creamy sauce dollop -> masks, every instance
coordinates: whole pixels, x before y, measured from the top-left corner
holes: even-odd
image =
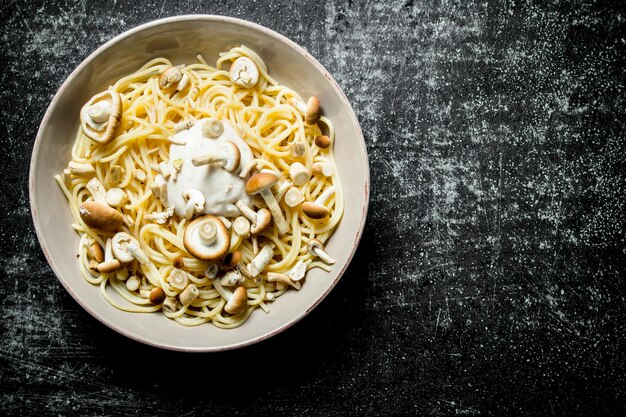
[[[201,127],[204,122],[212,119],[202,119],[195,122],[191,128],[175,134],[174,141],[185,145],[171,144],[169,165],[172,166],[176,159],[182,159],[182,166],[175,180],[171,175],[167,180],[167,207],[173,207],[177,215],[184,217],[185,213],[186,202],[181,193],[188,189],[195,189],[201,191],[206,200],[204,213],[220,216],[233,217],[241,214],[234,204],[238,199],[250,206],[252,199],[245,191],[245,180],[237,176],[241,171],[253,158],[252,151],[244,141],[227,121],[222,120],[224,130],[221,136],[217,138],[205,138],[201,132]],[[239,168],[230,173],[223,169],[220,164],[212,164],[195,167],[192,163],[192,157],[208,154],[219,154],[221,148],[226,141],[231,141],[236,144],[240,151],[241,157]]]

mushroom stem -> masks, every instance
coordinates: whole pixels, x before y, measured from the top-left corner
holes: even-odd
[[[71,174],[80,175],[95,173],[95,169],[94,169],[92,164],[86,163],[79,163],[74,161],[70,161],[68,165],[68,168]]]
[[[106,240],[105,253],[104,261],[98,264],[97,267],[98,271],[104,273],[109,273],[114,271],[118,269],[122,265],[114,256],[112,250],[112,241],[110,238]]]
[[[253,224],[257,223],[256,222],[256,213],[248,206],[242,201],[238,200],[235,204],[242,214],[244,216]]]
[[[289,230],[289,226],[284,217],[276,199],[270,189],[264,189],[260,193],[267,205],[278,228],[279,234],[284,234]]]
[[[324,262],[328,264],[334,264],[335,260],[328,255],[325,251],[320,248],[313,248],[312,250],[314,253],[316,255]]]
[[[265,245],[258,254],[251,262],[248,267],[249,273],[253,278],[260,274],[265,267],[269,263],[273,256],[273,250],[270,245]]]
[[[227,159],[223,156],[207,154],[205,155],[197,156],[192,158],[192,164],[196,167],[204,165],[206,165],[214,163],[220,163],[225,161]]]
[[[104,187],[100,181],[95,177],[87,183],[86,187],[90,192],[92,196],[96,202],[104,205],[108,204],[106,200],[106,192]]]
[[[149,259],[145,252],[139,247],[138,243],[134,242],[132,242],[128,244],[128,250],[139,263],[143,265],[148,263]]]
[[[301,283],[297,281],[296,282],[292,281],[290,277],[284,274],[278,273],[268,272],[267,277],[268,282],[282,282],[291,286],[298,290],[300,290],[301,286]]]
[[[252,159],[242,170],[239,175],[240,178],[245,178],[253,169],[258,168],[258,160],[256,159]]]

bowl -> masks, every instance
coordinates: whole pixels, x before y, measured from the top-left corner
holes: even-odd
[[[157,20],[132,29],[116,37],[96,50],[73,71],[54,96],[41,123],[35,142],[31,161],[29,184],[31,211],[40,245],[53,271],[61,283],[78,303],[94,317],[112,329],[132,339],[161,348],[184,351],[217,351],[246,346],[266,339],[288,328],[306,315],[325,298],[341,277],[353,256],[362,234],[368,208],[369,172],[366,148],[359,124],[347,99],[327,70],[300,46],[281,35],[257,24],[229,17],[209,15],[187,15]],[[176,64],[194,62],[199,52],[209,61],[214,63],[220,53],[243,43],[258,53],[265,60],[270,72],[281,84],[291,87],[304,97],[315,95],[319,97],[325,115],[332,120],[336,128],[335,152],[340,179],[345,191],[345,210],[343,218],[327,245],[327,249],[337,261],[330,274],[315,268],[309,272],[301,291],[289,291],[270,305],[270,314],[265,314],[260,310],[255,311],[243,326],[225,331],[209,323],[195,327],[185,327],[161,314],[123,312],[110,305],[100,294],[99,288],[85,281],[80,273],[76,256],[79,238],[71,226],[72,221],[67,201],[53,177],[66,167],[71,157],[71,149],[79,124],[78,114],[83,104],[95,94],[105,89],[120,77],[135,70],[155,56],[165,56]]]

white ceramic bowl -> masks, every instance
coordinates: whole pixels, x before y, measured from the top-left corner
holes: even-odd
[[[82,307],[107,326],[135,340],[162,348],[185,351],[215,351],[235,348],[261,341],[291,326],[313,309],[333,288],[346,269],[356,249],[362,233],[367,212],[369,189],[369,170],[366,150],[359,124],[347,99],[329,73],[302,48],[288,39],[264,27],[242,20],[220,16],[190,15],[157,20],[125,32],[97,49],[65,81],[51,102],[38,131],[31,160],[29,189],[32,215],[40,245],[57,278]],[[53,177],[64,169],[69,161],[72,143],[79,125],[78,114],[84,102],[122,76],[133,71],[153,57],[165,56],[175,63],[195,62],[197,53],[202,53],[208,62],[215,62],[220,52],[243,43],[258,53],[266,63],[270,72],[279,82],[296,90],[304,97],[315,95],[319,97],[325,114],[332,120],[336,128],[335,152],[346,201],[344,217],[326,247],[337,261],[331,274],[316,269],[310,272],[301,291],[290,291],[270,305],[271,312],[267,315],[258,309],[242,327],[230,330],[222,330],[210,324],[193,327],[186,327],[166,318],[162,314],[128,313],[116,309],[101,297],[98,287],[87,283],[80,274],[76,256],[79,237],[71,228],[71,217],[67,202]]]

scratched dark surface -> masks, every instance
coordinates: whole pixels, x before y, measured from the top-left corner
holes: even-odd
[[[311,415],[619,415],[626,412],[625,195],[626,182],[625,11],[602,2],[536,2],[430,1],[363,2],[203,1],[124,2],[120,1],[12,1],[1,2],[1,79],[0,229],[0,415]],[[258,22],[300,43],[326,66],[347,94],[362,125],[370,157],[372,180],[370,214],[356,260],[332,294],[299,325],[260,345],[220,354],[182,354],[146,347],[114,333],[84,312],[55,279],[36,241],[29,211],[27,182],[30,155],[37,127],[55,91],[75,66],[99,45],[123,31],[156,18],[187,13],[223,14]]]

